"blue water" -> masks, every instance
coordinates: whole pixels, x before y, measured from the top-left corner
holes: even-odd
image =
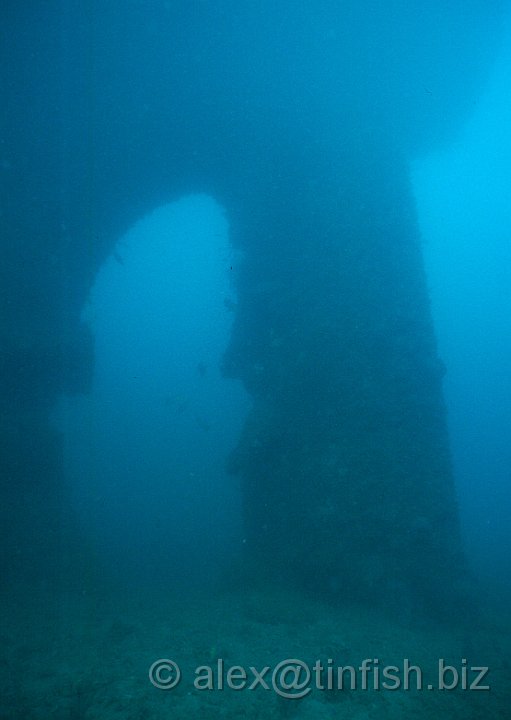
[[[0,120],[0,605],[0,718],[285,718],[509,718],[511,558],[511,241],[511,8],[507,0],[358,1],[142,0],[26,3],[6,0],[0,12],[2,105]],[[436,689],[441,666],[460,681],[456,690],[441,692],[373,687],[383,666],[401,669],[410,660]],[[311,671],[303,701],[288,698],[274,679],[289,659]],[[354,666],[357,687],[325,689],[313,672],[318,667]],[[229,668],[241,686],[203,690],[193,682],[201,667],[228,684]],[[168,693],[156,687],[153,663],[164,662],[163,685],[174,673],[170,659],[181,667],[181,682]],[[491,689],[470,690],[476,667],[487,668]],[[369,661],[372,690],[360,687]]]
[[[511,60],[507,44],[497,59],[485,87],[458,135],[448,146],[417,160],[414,168],[415,184],[435,325],[442,357],[447,367],[445,390],[461,508],[471,558],[483,577],[509,578],[510,517],[511,511],[509,429],[511,421],[510,385],[508,368],[511,351],[508,316],[511,257],[509,187],[511,152],[507,131],[511,117],[511,107],[507,90],[511,74]]]

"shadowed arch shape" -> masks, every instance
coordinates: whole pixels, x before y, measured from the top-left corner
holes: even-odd
[[[156,3],[148,15],[146,3],[109,1],[22,7],[7,2],[3,47],[17,83],[4,87],[6,210],[0,219],[4,237],[4,285],[8,306],[2,367],[8,451],[3,462],[9,491],[31,478],[40,491],[59,498],[59,441],[48,424],[48,412],[58,392],[85,390],[93,360],[90,339],[79,322],[80,310],[100,262],[134,220],[151,208],[190,193],[208,193],[227,209],[234,244],[243,248],[247,257],[238,283],[239,307],[223,370],[242,379],[254,399],[254,408],[229,465],[244,483],[247,556],[255,568],[271,559],[272,570],[325,588],[332,576],[345,592],[366,596],[407,592],[423,603],[443,604],[443,590],[463,566],[441,391],[442,368],[436,354],[407,165],[412,153],[448,138],[471,103],[493,50],[503,6],[471,0],[414,4],[399,0],[385,2],[247,3],[219,1]],[[20,523],[26,511],[21,490],[13,495],[15,521],[34,538],[43,530],[34,516]],[[16,540],[15,523],[10,523],[4,548]],[[36,450],[26,453],[27,436],[38,438]]]

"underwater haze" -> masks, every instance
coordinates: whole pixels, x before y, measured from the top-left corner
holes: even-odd
[[[507,0],[281,0],[96,0],[38,3],[5,1],[0,11],[2,106],[0,129],[0,316],[1,638],[0,719],[271,718],[508,718],[510,705],[511,593],[511,240],[511,7]]]
[[[444,386],[450,421],[451,440],[465,535],[470,557],[480,576],[508,584],[510,576],[511,518],[509,430],[511,423],[511,403],[508,367],[511,351],[509,316],[511,258],[510,225],[510,180],[511,150],[507,130],[511,122],[511,107],[507,90],[511,79],[511,57],[508,41],[498,56],[487,83],[458,137],[448,147],[417,160],[415,168],[415,185],[436,330],[447,373]]]
[[[220,377],[220,362],[233,319],[225,304],[234,303],[233,270],[236,255],[228,245],[226,224],[221,212],[209,198],[190,197],[160,208],[138,222],[117,244],[98,272],[82,316],[94,336],[95,364],[91,393],[64,399],[59,422],[65,437],[64,455],[70,507],[107,572],[116,574],[121,570],[146,583],[164,583],[174,589],[194,579],[203,581],[222,568],[222,564],[237,554],[241,532],[239,488],[225,472],[225,457],[237,439],[248,402],[240,384]]]

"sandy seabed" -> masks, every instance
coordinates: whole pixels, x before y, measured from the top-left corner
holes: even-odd
[[[3,622],[1,633],[0,720],[35,720],[51,718],[112,720],[210,718],[322,718],[379,719],[411,718],[464,719],[511,718],[511,620],[506,614],[487,611],[469,630],[416,622],[357,606],[337,606],[285,591],[230,591],[204,597],[196,593],[178,597],[135,590],[99,593],[76,591],[57,595],[7,593],[2,596]],[[158,689],[176,682],[177,670],[159,660],[171,660],[179,666],[180,681],[173,689]],[[490,668],[483,678],[475,668]],[[286,697],[299,694],[302,700]],[[438,689],[442,679],[446,689]]]

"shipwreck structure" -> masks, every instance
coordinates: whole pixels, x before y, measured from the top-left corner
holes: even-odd
[[[228,464],[242,483],[248,564],[270,566],[273,572],[305,584],[370,598],[406,590],[427,602],[439,602],[462,574],[463,560],[441,389],[443,370],[435,346],[408,167],[414,154],[444,141],[455,131],[474,98],[497,41],[500,9],[481,0],[424,3],[384,2],[245,3],[229,0],[141,3],[100,2],[46,3],[28,8],[8,1],[2,30],[3,64],[11,76],[3,90],[1,255],[2,289],[2,515],[4,565],[15,574],[23,567],[34,573],[40,553],[57,552],[67,513],[62,504],[61,439],[50,424],[51,408],[59,392],[86,392],[93,366],[93,344],[78,318],[95,272],[121,233],[150,209],[190,192],[207,192],[225,207],[234,244],[243,250],[244,261],[237,274],[238,303],[233,334],[223,362],[225,375],[241,378],[253,398],[253,408]]]

